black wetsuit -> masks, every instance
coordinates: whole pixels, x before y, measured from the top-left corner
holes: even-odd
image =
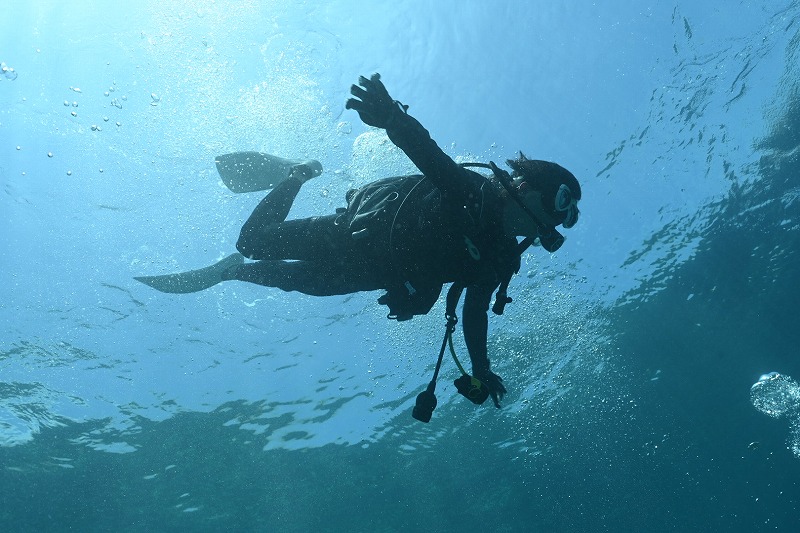
[[[348,193],[348,207],[332,215],[296,220],[284,220],[301,185],[300,180],[288,179],[272,190],[256,209],[244,228],[237,247],[245,256],[259,261],[237,267],[235,279],[313,295],[335,295],[382,289],[388,291],[379,301],[390,306],[390,317],[404,319],[429,311],[445,283],[458,282],[466,287],[462,325],[474,372],[490,369],[487,351],[488,310],[493,292],[520,267],[516,238],[505,235],[502,222],[502,202],[495,185],[482,175],[461,167],[442,151],[418,121],[407,114],[399,114],[387,130],[389,138],[402,149],[424,175],[387,179]],[[377,212],[363,216],[382,196],[384,201]]]

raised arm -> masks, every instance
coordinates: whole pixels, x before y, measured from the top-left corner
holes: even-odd
[[[428,131],[414,118],[406,112],[407,107],[392,99],[380,79],[380,75],[376,73],[370,79],[360,76],[358,85],[351,85],[351,93],[354,98],[347,99],[346,108],[356,110],[364,123],[386,130],[390,140],[404,152],[420,171],[444,192],[468,198],[473,189],[467,171],[454,162],[432,139]]]

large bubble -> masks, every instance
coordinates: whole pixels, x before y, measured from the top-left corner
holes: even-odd
[[[399,176],[418,172],[406,155],[390,141],[384,130],[371,129],[359,135],[353,142],[351,161],[346,170],[355,180],[355,185],[359,186],[370,181],[391,176]]]
[[[796,456],[800,457],[800,385],[790,377],[776,372],[772,372],[762,376],[751,388],[750,396],[752,404],[760,411],[774,418],[788,417],[792,432],[790,439],[789,447]]]
[[[751,388],[751,400],[754,406],[762,412],[772,417],[777,418],[781,417],[793,410],[798,410],[800,401],[800,386],[789,377],[774,372],[762,376]]]
[[[17,77],[17,72],[13,68],[8,66],[5,62],[0,62],[0,70],[5,78],[14,81]]]

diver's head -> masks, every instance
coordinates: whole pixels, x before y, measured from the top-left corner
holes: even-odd
[[[546,161],[528,159],[521,151],[518,158],[506,161],[513,171],[512,176],[514,186],[518,194],[545,225],[554,228],[559,225],[567,229],[573,227],[578,222],[579,212],[577,204],[581,197],[581,189],[579,183],[573,174],[558,164]]]

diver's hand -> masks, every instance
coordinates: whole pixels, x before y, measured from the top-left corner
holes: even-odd
[[[365,124],[375,127],[384,129],[390,126],[397,113],[401,112],[402,104],[393,100],[380,79],[380,75],[376,73],[369,79],[359,76],[359,85],[352,85],[350,91],[354,98],[347,99],[346,108],[357,111],[361,119]]]
[[[481,381],[488,389],[495,406],[495,407],[499,408],[501,407],[500,402],[507,391],[503,384],[502,378],[495,374],[490,370],[484,370],[475,373],[475,377]]]

